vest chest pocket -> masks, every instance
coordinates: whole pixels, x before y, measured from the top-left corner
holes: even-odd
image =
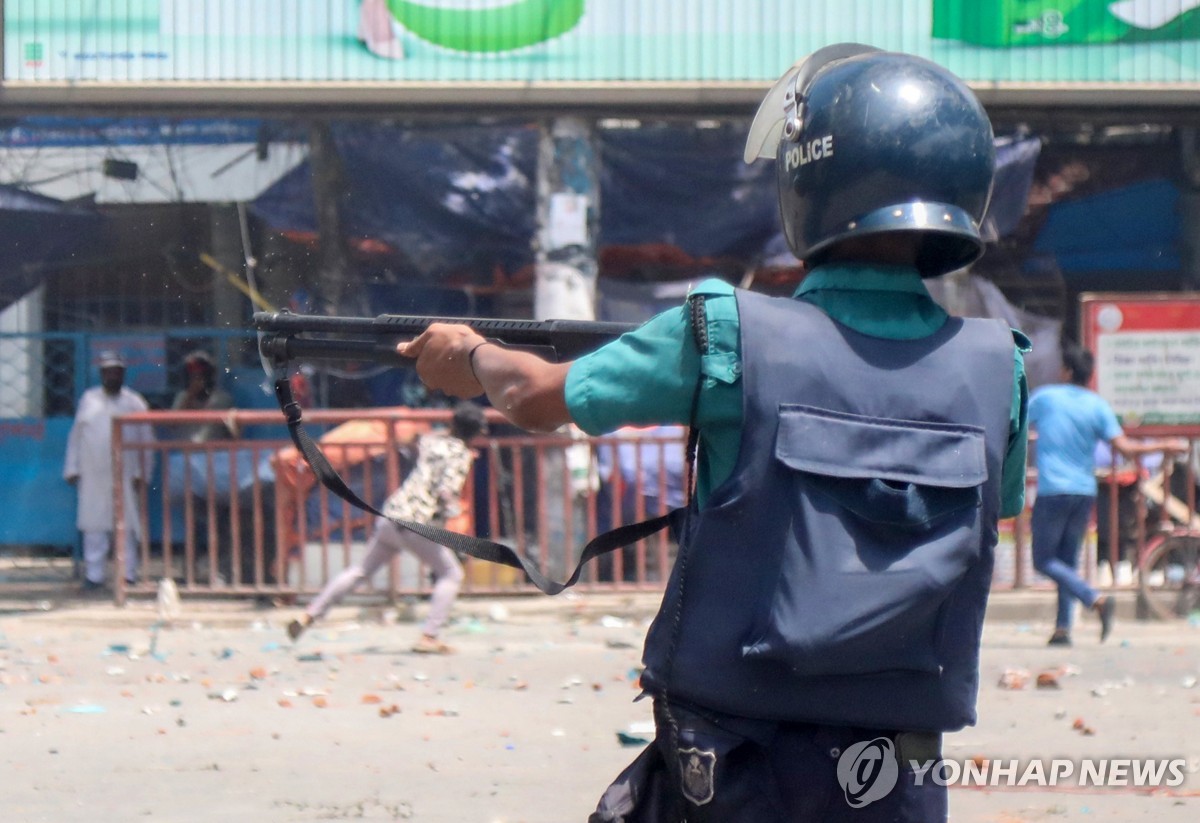
[[[742,648],[744,656],[784,662],[799,676],[866,674],[901,670],[938,672],[937,631],[942,605],[981,553],[980,501],[987,470],[984,431],[978,427],[862,416],[801,406],[783,406],[780,411],[775,457],[781,506],[788,506],[791,519],[774,593],[761,607],[760,620]]]

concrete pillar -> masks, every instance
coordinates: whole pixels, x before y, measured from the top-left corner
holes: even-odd
[[[599,184],[598,159],[590,124],[579,117],[556,118],[543,132],[538,157],[538,206],[539,230],[535,243],[535,276],[534,319],[595,319],[596,280],[597,276],[596,241]],[[565,471],[565,451],[548,451],[542,467],[542,504],[545,508],[550,576],[561,581],[568,574],[567,557],[577,558],[586,521],[581,497],[563,487],[570,479]],[[575,500],[571,508],[571,535],[567,535],[568,501]],[[571,460],[572,470],[580,462]],[[584,445],[572,448],[589,449]]]
[[[566,117],[557,119],[543,132],[538,159],[538,216],[539,230],[535,243],[535,286],[534,315],[536,319],[594,319],[597,270],[595,233],[598,225],[598,161],[589,123],[579,118]]]

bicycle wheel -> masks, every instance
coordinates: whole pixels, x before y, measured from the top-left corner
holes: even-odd
[[[1172,536],[1166,538],[1148,553],[1140,571],[1140,594],[1149,616],[1155,619],[1168,620],[1187,616],[1200,608],[1200,537]]]

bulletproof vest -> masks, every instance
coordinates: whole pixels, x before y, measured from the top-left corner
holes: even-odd
[[[742,717],[914,731],[949,731],[974,722],[980,637],[992,571],[1013,388],[1014,337],[1003,321],[950,318],[938,332],[918,340],[880,339],[854,332],[805,302],[738,291],[744,409],[742,440],[735,470],[683,524],[679,552],[659,614],[647,636],[642,683],[648,690],[691,705]]]

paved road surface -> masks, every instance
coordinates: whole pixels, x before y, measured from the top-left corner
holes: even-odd
[[[292,612],[185,602],[184,617],[158,629],[152,604],[135,602],[121,611],[104,602],[6,613],[0,618],[0,767],[5,821],[245,821],[410,820],[428,823],[560,823],[585,820],[603,787],[639,750],[619,744],[617,733],[649,720],[649,706],[633,702],[641,639],[653,597],[582,596],[570,598],[460,602],[448,639],[459,649],[453,658],[427,658],[406,651],[417,629],[374,608],[344,607],[295,645],[285,640],[282,627]],[[946,739],[949,758],[1187,757],[1192,770],[1185,785],[1153,796],[1122,788],[1090,792],[951,790],[952,819],[958,823],[1018,823],[1022,821],[1200,821],[1200,711],[1200,625],[1121,622],[1110,644],[1097,645],[1094,622],[1084,624],[1074,650],[1047,649],[1045,622],[993,617],[987,626],[979,726]],[[1060,671],[1060,689],[1003,689],[998,683],[1006,670]],[[1094,735],[1072,728],[1078,718]]]

